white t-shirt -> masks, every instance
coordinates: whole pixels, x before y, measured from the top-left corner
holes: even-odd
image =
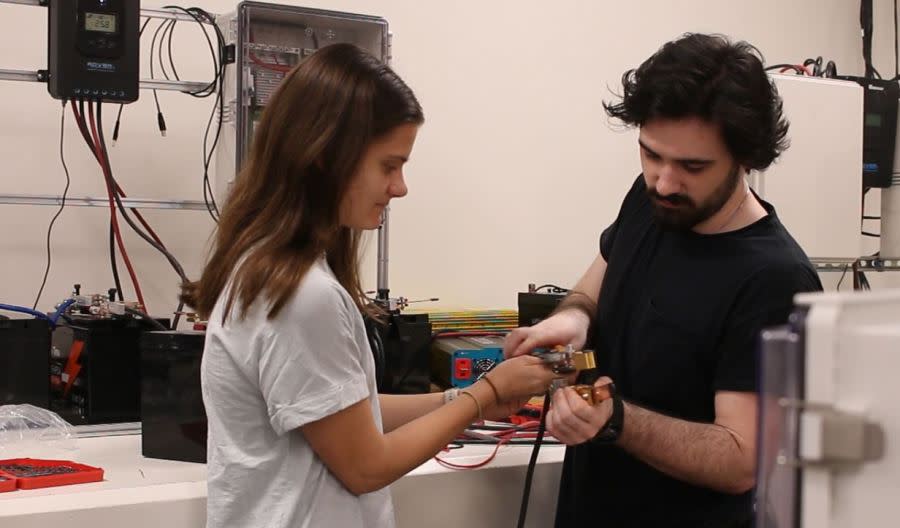
[[[382,424],[375,380],[375,366],[361,315],[322,257],[311,267],[298,289],[274,320],[267,320],[268,302],[254,302],[240,320],[237,306],[222,326],[222,315],[227,292],[221,295],[210,317],[206,337],[201,374],[202,391],[209,424],[208,455],[208,528],[304,528],[308,527],[379,528],[396,526],[389,488],[358,496],[348,491],[316,455],[297,427],[330,415],[368,398],[379,430]]]

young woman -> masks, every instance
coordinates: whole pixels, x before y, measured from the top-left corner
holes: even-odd
[[[360,311],[371,311],[359,284],[358,251],[362,231],[378,228],[382,211],[391,199],[407,195],[403,172],[424,116],[415,95],[392,70],[353,45],[337,44],[321,49],[288,74],[262,115],[246,165],[223,212],[212,251],[199,282],[185,286],[185,301],[209,319],[202,370],[202,389],[209,421],[208,466],[208,527],[393,527],[393,510],[388,485],[436,454],[475,418],[507,415],[532,394],[543,392],[555,375],[536,358],[524,356],[502,362],[485,378],[459,394],[377,395],[374,364]]]

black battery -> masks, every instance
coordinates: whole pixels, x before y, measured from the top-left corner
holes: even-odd
[[[207,433],[207,418],[202,398],[200,372],[205,333],[196,331],[144,332],[139,341],[142,377],[141,384],[142,445],[143,457],[202,463],[206,463]]]
[[[386,325],[370,324],[367,329],[378,372],[378,388],[380,393],[397,394],[411,394],[428,393],[430,389],[430,350],[432,327],[428,314],[411,314],[391,313]]]
[[[522,327],[532,326],[536,324],[549,316],[566,295],[566,292],[520,292],[518,295],[518,312],[519,316],[518,325]]]
[[[48,409],[50,399],[49,384],[47,376],[50,361],[51,329],[49,321],[41,319],[0,319],[0,405],[15,404],[29,404]]]
[[[53,334],[50,365],[51,409],[74,425],[119,423],[140,421],[140,353],[137,340],[147,329],[147,323],[130,317],[102,317],[86,315],[72,315],[65,324],[58,325]],[[168,320],[159,320],[164,326],[168,326]]]

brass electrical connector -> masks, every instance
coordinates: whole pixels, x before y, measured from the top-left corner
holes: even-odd
[[[591,369],[596,368],[596,364],[593,351],[589,350],[584,350],[576,351],[572,345],[564,346],[560,345],[550,349],[535,349],[531,354],[540,358],[546,363],[550,365],[552,370],[558,374],[569,374]]]
[[[593,406],[613,397],[612,390],[612,382],[610,378],[601,378],[605,383],[598,385],[588,385],[582,384],[574,385],[573,388],[578,395],[587,403]]]

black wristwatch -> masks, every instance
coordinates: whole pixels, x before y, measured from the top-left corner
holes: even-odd
[[[619,438],[623,430],[624,422],[624,404],[621,398],[615,389],[615,384],[610,384],[608,388],[610,392],[613,406],[612,414],[605,424],[591,440],[592,443],[599,444],[610,444],[616,442]]]

